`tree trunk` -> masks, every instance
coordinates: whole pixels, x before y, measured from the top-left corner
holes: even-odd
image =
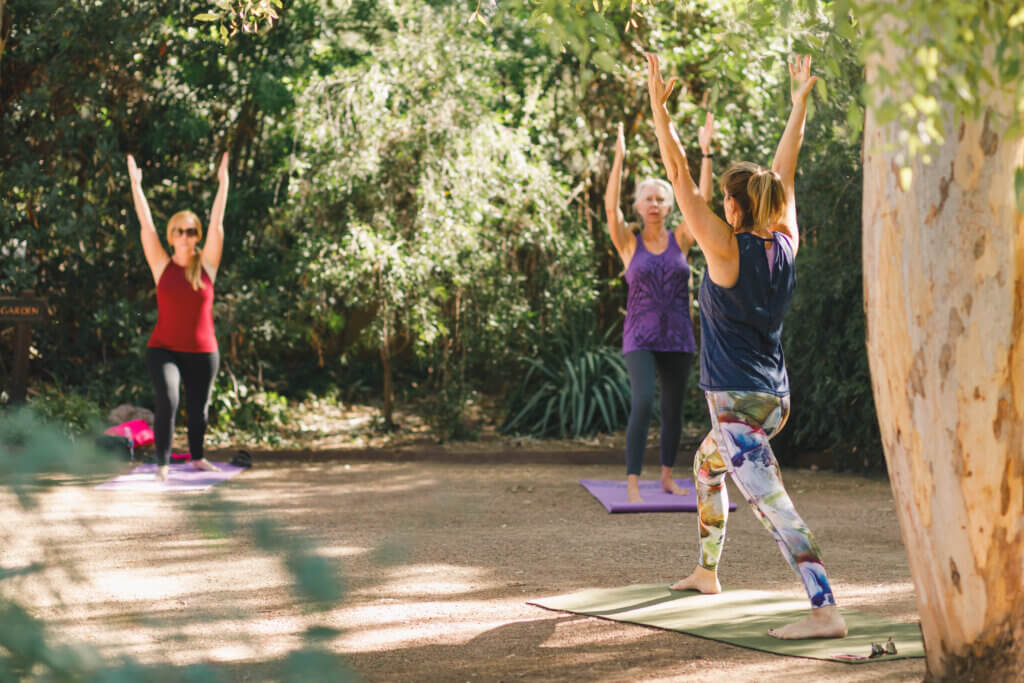
[[[894,154],[883,147],[898,140],[896,124],[880,126],[870,110],[865,123],[863,223],[864,296],[868,328],[867,342],[876,407],[900,524],[917,592],[930,681],[1019,681],[1024,673],[1024,216],[1015,209],[1014,170],[1024,163],[1024,139],[1002,139],[996,112],[1012,112],[1012,101],[993,92],[982,99],[990,108],[982,120],[958,120],[930,165],[914,164],[910,189],[901,191]],[[869,83],[878,63],[895,72],[902,56],[891,51],[868,66]]]
[[[10,33],[11,23],[9,15],[6,11],[6,0],[0,0],[0,63],[2,63],[3,56]],[[0,84],[2,84],[2,69],[0,69]]]
[[[394,396],[392,382],[393,372],[390,348],[390,338],[385,335],[380,342],[380,352],[382,367],[382,380],[383,384],[382,393],[382,415],[386,428],[390,429],[394,426],[393,415]]]

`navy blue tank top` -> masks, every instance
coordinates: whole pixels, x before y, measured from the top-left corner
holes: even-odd
[[[707,391],[753,391],[785,396],[790,392],[781,341],[783,317],[790,303],[796,282],[793,245],[786,236],[775,232],[774,264],[769,264],[764,239],[749,233],[736,234],[739,251],[739,278],[732,288],[719,287],[705,273],[698,296],[701,325],[701,388]]]
[[[635,235],[636,245],[633,256],[625,274],[628,290],[623,336],[623,354],[638,350],[693,353],[696,349],[690,313],[690,298],[689,289],[690,269],[685,255],[679,246],[673,233],[669,231],[667,248],[661,254],[652,254],[646,247],[640,234]]]

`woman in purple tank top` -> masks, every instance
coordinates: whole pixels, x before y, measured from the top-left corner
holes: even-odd
[[[605,195],[605,205],[611,239],[625,266],[625,278],[629,286],[623,336],[623,349],[631,386],[631,408],[626,434],[627,497],[630,502],[642,503],[639,480],[651,417],[656,376],[661,386],[661,489],[677,495],[684,493],[673,479],[673,469],[682,434],[682,406],[695,347],[690,311],[688,250],[695,240],[683,221],[671,233],[666,227],[666,220],[673,207],[672,185],[661,179],[647,179],[637,185],[634,208],[640,216],[642,228],[634,232],[627,226],[620,205],[620,187],[625,148],[623,128],[619,123],[614,160]],[[711,200],[711,157],[710,148],[713,126],[712,114],[708,113],[699,133],[699,141],[703,155],[699,183],[707,201]]]

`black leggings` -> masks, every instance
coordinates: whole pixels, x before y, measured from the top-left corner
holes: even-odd
[[[147,348],[146,365],[153,384],[156,400],[154,424],[154,437],[157,461],[161,465],[168,465],[179,398],[179,383],[184,380],[187,419],[188,444],[193,461],[204,459],[203,442],[207,425],[208,411],[215,378],[219,364],[219,352],[205,353],[191,353],[172,351],[160,348]]]
[[[631,410],[626,433],[626,455],[627,475],[637,475],[641,473],[649,426],[651,419],[656,375],[661,384],[661,437],[660,442],[661,464],[673,468],[682,433],[682,407],[693,354],[684,352],[663,352],[639,350],[627,353],[624,357],[630,380],[632,392]]]

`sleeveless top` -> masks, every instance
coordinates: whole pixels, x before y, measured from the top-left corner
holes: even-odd
[[[775,247],[772,251],[773,263],[769,264],[764,239],[749,233],[736,234],[739,250],[739,278],[732,288],[719,287],[705,273],[698,296],[701,325],[701,388],[707,391],[756,391],[782,396],[788,395],[790,390],[781,341],[783,317],[790,303],[796,282],[793,245],[785,235],[775,233]]]
[[[639,350],[681,352],[694,353],[695,345],[692,322],[690,316],[689,265],[673,234],[669,232],[668,246],[663,253],[655,254],[648,251],[639,233],[635,235],[636,249],[624,276],[629,286],[623,335],[623,353]]]
[[[158,319],[147,346],[181,352],[200,353],[211,353],[218,350],[212,315],[214,292],[213,284],[205,270],[201,266],[201,280],[205,286],[197,291],[185,279],[185,269],[169,260],[157,284]]]

